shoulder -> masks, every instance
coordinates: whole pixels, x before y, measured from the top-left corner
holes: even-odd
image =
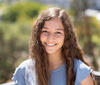
[[[35,60],[31,58],[25,60],[16,68],[26,68],[26,67],[35,65]]]
[[[13,74],[19,73],[17,72],[22,72],[23,74],[27,71],[33,69],[35,66],[35,60],[31,58],[25,60],[15,69],[15,73]]]
[[[74,61],[74,69],[76,76],[76,82],[79,83],[83,80],[87,78],[90,74],[92,71],[91,67],[87,65],[83,62],[80,60],[75,58]]]
[[[33,76],[29,76],[33,74],[35,75],[35,71],[32,69],[35,68],[34,64],[35,66],[35,61],[34,60],[30,58],[31,59],[28,59],[22,62],[16,69],[13,75],[12,80],[14,81],[19,85],[25,85],[25,82],[27,83],[28,81],[27,79],[32,78],[30,79],[32,79]],[[27,82],[26,81],[26,79],[27,81]]]
[[[78,68],[81,69],[90,69],[90,66],[87,65],[82,61],[78,59],[74,58],[74,66],[76,71]]]

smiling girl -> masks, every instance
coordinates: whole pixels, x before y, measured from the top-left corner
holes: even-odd
[[[65,10],[58,8],[50,8],[48,9],[43,11],[39,16],[34,24],[32,31],[30,43],[30,55],[29,59],[28,59],[23,62],[17,67],[12,79],[12,80],[16,82],[17,85],[94,85],[92,76],[91,75],[92,70],[83,58],[83,52],[81,48],[79,47],[75,34],[73,30],[73,27],[68,15],[67,14],[65,11]]]

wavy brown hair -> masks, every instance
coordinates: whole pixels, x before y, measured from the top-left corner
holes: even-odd
[[[37,19],[33,27],[31,36],[30,45],[30,55],[34,60],[35,58],[36,73],[37,75],[38,85],[48,85],[48,82],[50,78],[50,72],[48,68],[49,68],[49,64],[48,60],[49,61],[47,56],[48,56],[43,45],[42,44],[40,40],[40,37],[41,31],[46,21],[50,20],[54,18],[58,18],[62,20],[61,21],[64,27],[64,32],[65,36],[64,43],[62,47],[62,54],[64,58],[67,65],[66,70],[67,68],[67,85],[74,85],[75,81],[74,64],[74,59],[72,58],[76,58],[82,61],[87,64],[84,60],[83,57],[83,52],[80,48],[77,41],[75,34],[73,30],[73,26],[71,21],[70,20],[68,15],[65,10],[58,8],[50,8],[42,12],[38,18]]]

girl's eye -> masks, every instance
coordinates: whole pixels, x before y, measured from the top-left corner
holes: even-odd
[[[49,31],[43,30],[42,33],[47,33]]]
[[[63,34],[60,32],[56,32],[56,34]]]

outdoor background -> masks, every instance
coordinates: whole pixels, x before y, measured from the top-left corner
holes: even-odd
[[[84,57],[88,63],[92,66],[93,66],[94,70],[99,71],[100,71],[100,0],[0,0],[0,83],[2,83],[10,81],[12,76],[14,72],[16,67],[24,60],[28,57],[29,51],[29,43],[32,26],[34,22],[37,17],[41,12],[43,10],[49,7],[53,7],[54,6],[64,8],[69,15],[74,25],[74,29],[80,45],[84,51],[85,54]]]

